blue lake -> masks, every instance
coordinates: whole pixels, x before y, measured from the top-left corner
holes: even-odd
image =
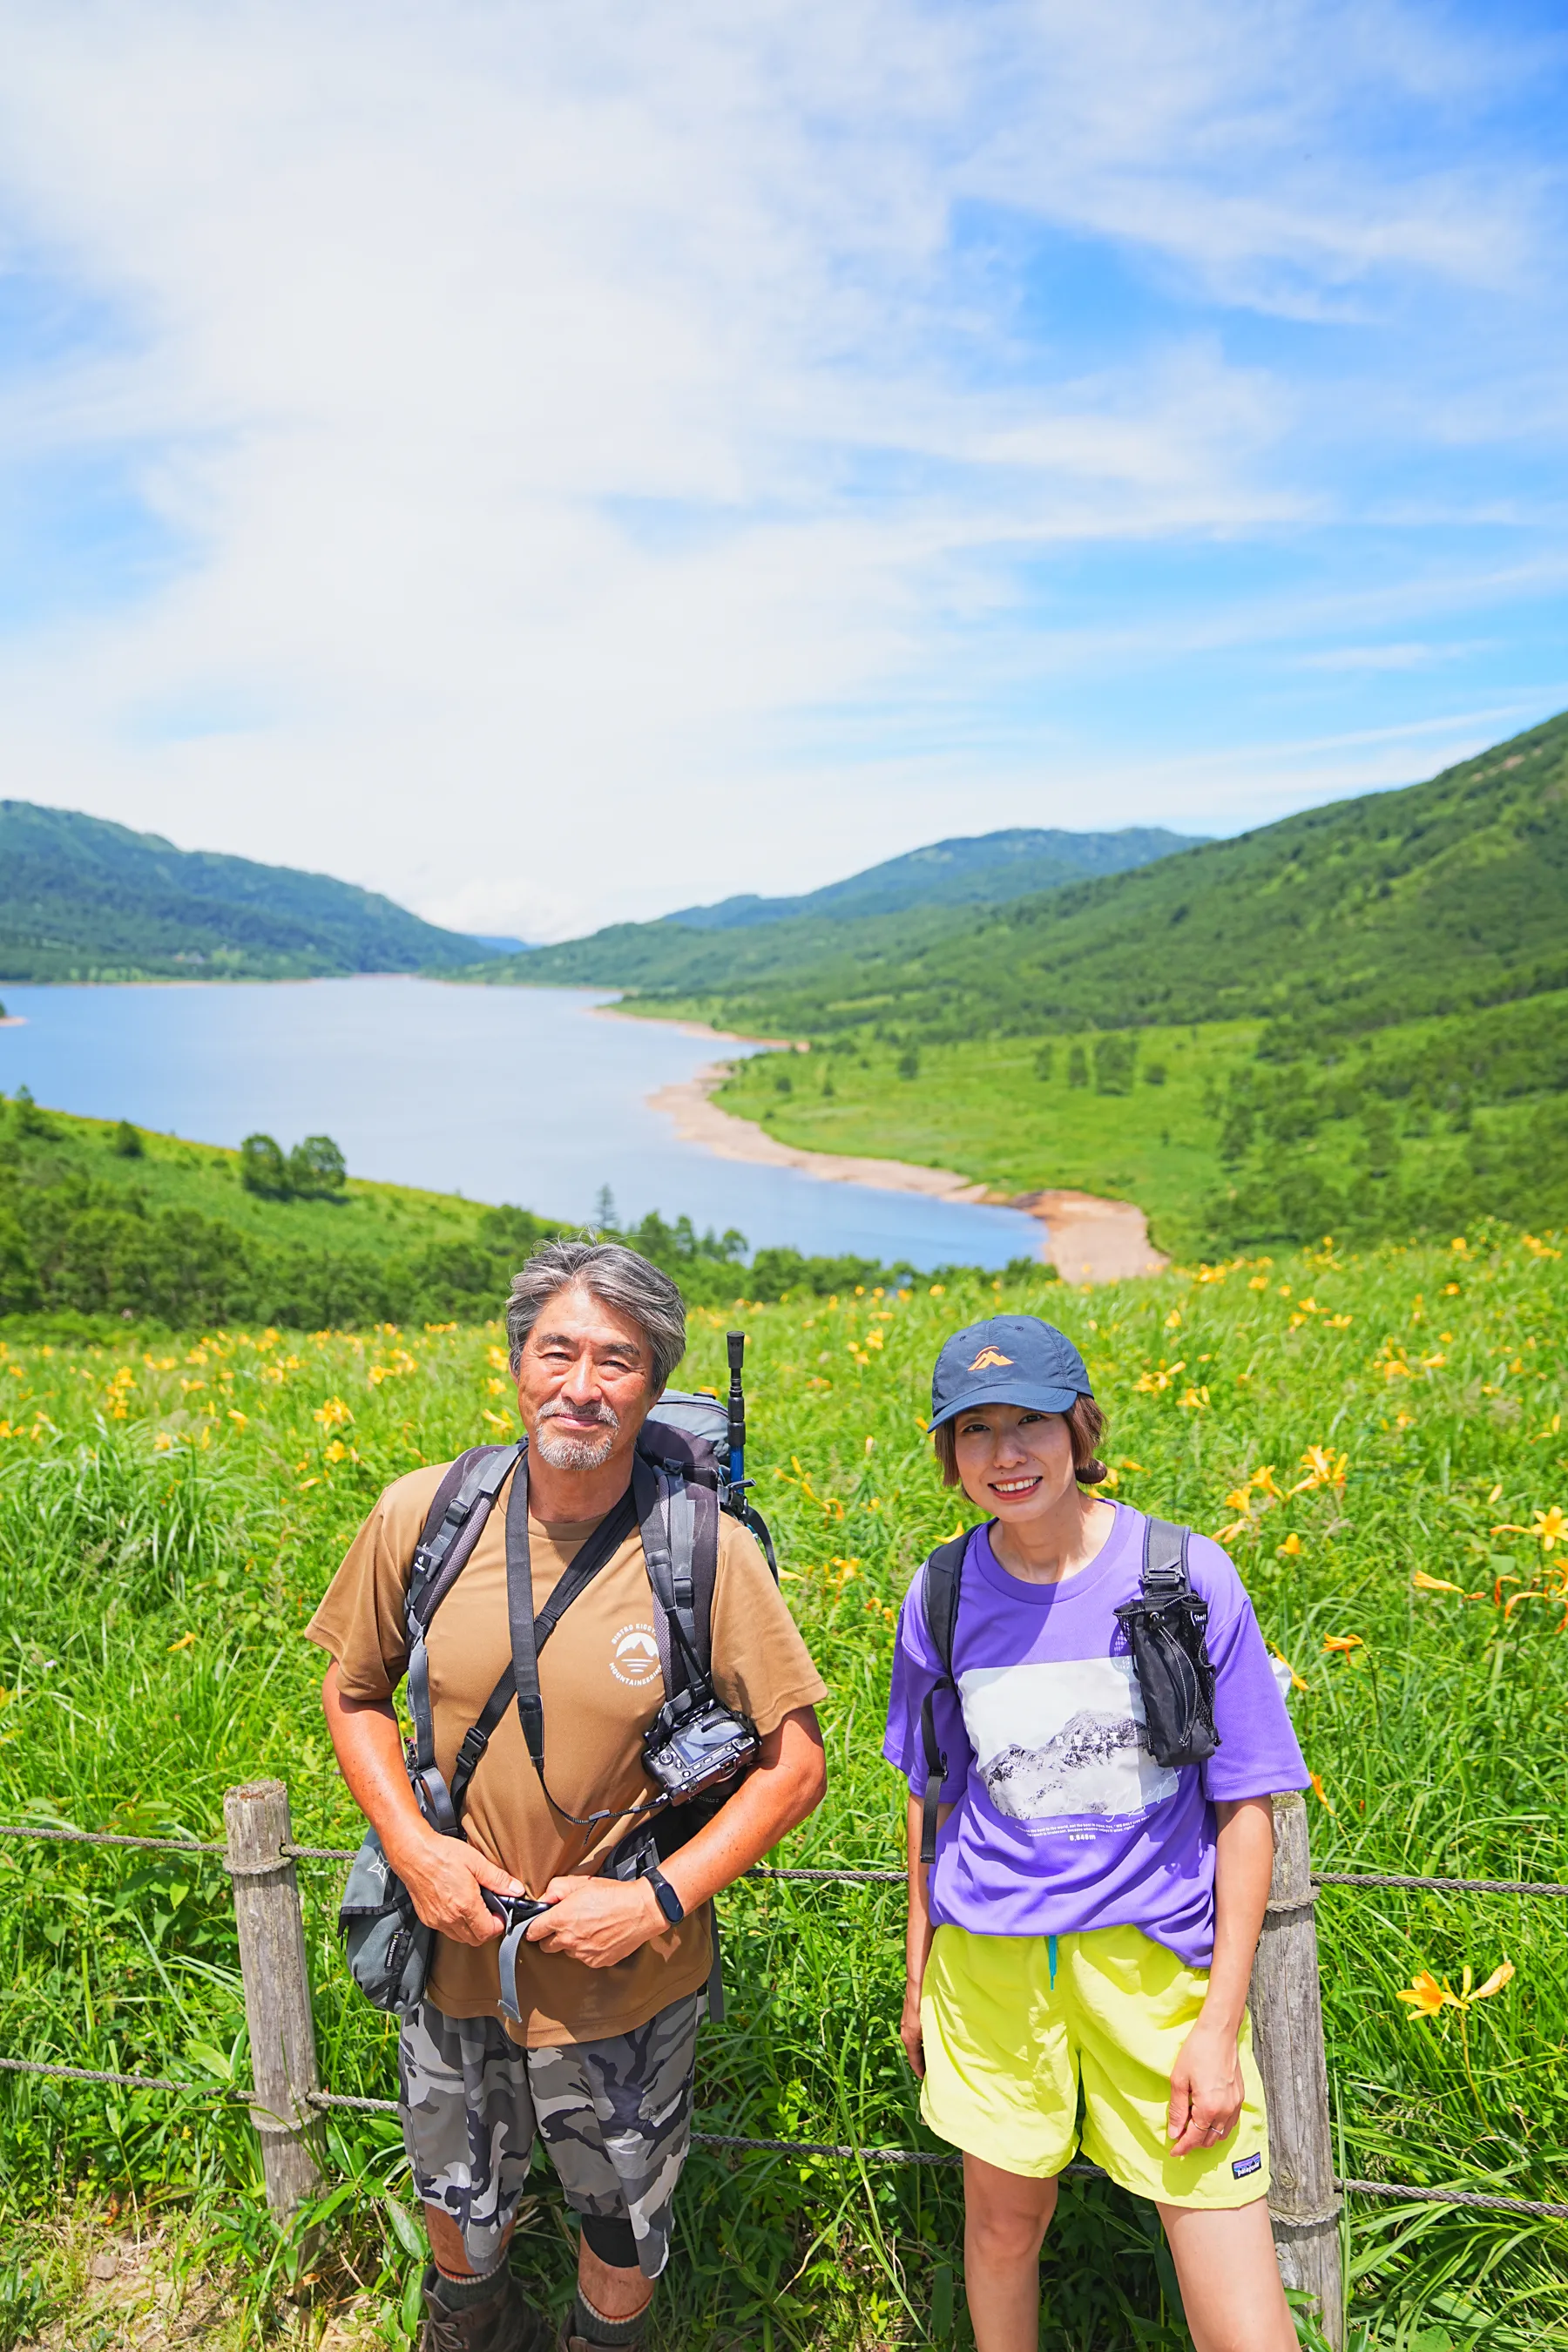
[[[4,986],[5,1006],[23,1025],[0,1027],[0,1091],[26,1085],[43,1104],[231,1147],[258,1129],[289,1147],[306,1133],[329,1132],[342,1146],[353,1174],[522,1205],[563,1221],[587,1220],[605,1184],[628,1221],[654,1208],[717,1229],[738,1226],[752,1245],[791,1244],[808,1253],[850,1252],[930,1267],[948,1262],[994,1265],[1041,1252],[1043,1227],[1019,1213],[813,1179],[795,1171],[722,1160],[679,1138],[646,1097],[737,1049],[669,1025],[605,1017],[605,992],[474,987],[397,977],[306,982],[76,987]]]

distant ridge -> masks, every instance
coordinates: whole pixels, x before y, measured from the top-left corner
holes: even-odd
[[[715,990],[717,1024],[766,1035],[847,1034],[862,1026],[931,1040],[1263,1018],[1318,1051],[1325,1039],[1568,989],[1568,714],[1561,714],[1419,784],[1341,801],[1131,870],[992,906],[956,910],[940,932],[900,939],[892,927],[814,926],[815,956],[770,971],[738,970]]]
[[[1108,877],[1198,846],[1197,840],[1152,827],[1097,835],[1016,828],[980,836],[952,838],[909,853],[797,898],[740,896],[647,922],[621,924],[481,969],[487,980],[595,984],[700,995],[806,969],[847,954],[873,957],[921,948],[973,920],[977,912],[1043,892]]]
[[[772,898],[745,893],[711,905],[684,908],[661,919],[668,923],[698,929],[732,929],[818,914],[842,919],[899,912],[914,906],[997,904],[1082,878],[1128,870],[1196,845],[1205,836],[1186,836],[1160,828],[1128,828],[1107,834],[1013,827],[983,835],[945,838],[802,896]]]
[[[16,982],[109,981],[139,978],[289,978],[457,969],[475,963],[480,942],[426,923],[386,898],[326,876],[206,852],[182,851],[163,838],[86,815],[15,800],[0,800],[0,978]]]

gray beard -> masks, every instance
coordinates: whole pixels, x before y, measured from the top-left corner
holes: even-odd
[[[618,1417],[608,1407],[601,1406],[603,1434],[589,1439],[551,1434],[548,1424],[556,1415],[545,1410],[532,1443],[545,1465],[564,1470],[591,1471],[602,1467],[610,1457],[619,1428]]]

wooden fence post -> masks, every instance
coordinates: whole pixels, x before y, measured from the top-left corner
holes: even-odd
[[[1338,2198],[1333,2186],[1333,2158],[1306,1811],[1302,1796],[1292,1793],[1273,1798],[1274,1862],[1269,1898],[1251,1980],[1250,2003],[1257,2056],[1265,2088],[1269,2130],[1271,2185],[1268,2202],[1278,2259],[1286,2286],[1315,2296],[1321,2332],[1335,2348],[1343,2345],[1343,2313]]]
[[[290,2213],[320,2187],[321,2116],[309,2099],[320,2087],[300,1904],[294,1864],[281,1851],[292,1840],[287,1789],[282,1780],[269,1780],[234,1788],[226,1792],[226,1865],[232,1879],[255,2095],[250,2119],[260,2138],[268,2206],[279,2217]]]

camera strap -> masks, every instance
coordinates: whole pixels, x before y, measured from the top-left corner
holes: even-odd
[[[497,1722],[514,1692],[528,1751],[552,1809],[577,1825],[588,1826],[641,1808],[620,1809],[579,1818],[563,1811],[550,1795],[544,1776],[544,1721],[538,1667],[539,1654],[568,1609],[615,1555],[637,1525],[637,1510],[630,1487],[588,1538],[558,1580],[543,1608],[534,1612],[529,1531],[526,1455],[517,1464],[508,1498],[506,1522],[507,1591],[511,1651],[510,1664],[487,1706],[486,1716],[500,1696]]]

